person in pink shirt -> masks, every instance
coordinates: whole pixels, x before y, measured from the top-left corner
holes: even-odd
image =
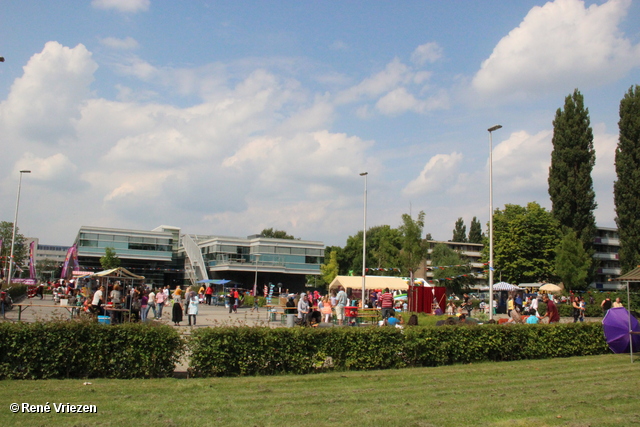
[[[156,299],[157,315],[157,319],[161,319],[162,317],[163,308],[167,299],[165,293],[161,290],[156,294],[155,299]]]

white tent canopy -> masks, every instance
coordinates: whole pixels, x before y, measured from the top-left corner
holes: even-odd
[[[137,275],[122,267],[118,267],[113,269],[101,271],[92,275],[94,277],[105,277],[114,278],[135,279],[143,279],[146,277]]]
[[[407,281],[399,277],[377,276],[366,276],[365,285],[365,290],[378,289],[383,289],[388,288],[391,290],[408,290],[408,286]],[[329,287],[329,291],[337,291],[339,285],[345,288],[362,289],[362,276],[337,276],[331,283]]]

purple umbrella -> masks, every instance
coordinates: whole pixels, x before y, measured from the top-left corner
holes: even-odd
[[[629,318],[631,325],[631,330],[635,332],[640,332],[640,326],[637,319],[633,316],[629,317],[629,312],[623,307],[610,308],[602,321],[605,337],[610,348],[615,353],[629,353],[631,337],[632,336],[633,348],[634,353],[640,351],[640,335],[629,335]]]

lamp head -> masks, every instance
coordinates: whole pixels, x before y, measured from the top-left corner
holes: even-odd
[[[360,176],[364,176],[368,175],[368,172],[364,172],[359,174]]]
[[[492,132],[501,128],[502,128],[502,125],[495,125],[491,127],[487,130],[490,132]]]

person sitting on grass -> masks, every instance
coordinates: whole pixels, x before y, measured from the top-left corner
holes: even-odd
[[[399,328],[400,328],[404,327],[402,326],[403,320],[402,322],[402,318],[400,315],[400,319],[397,319],[394,314],[394,312],[389,312],[389,317],[386,318],[381,321],[381,326],[391,326]]]

